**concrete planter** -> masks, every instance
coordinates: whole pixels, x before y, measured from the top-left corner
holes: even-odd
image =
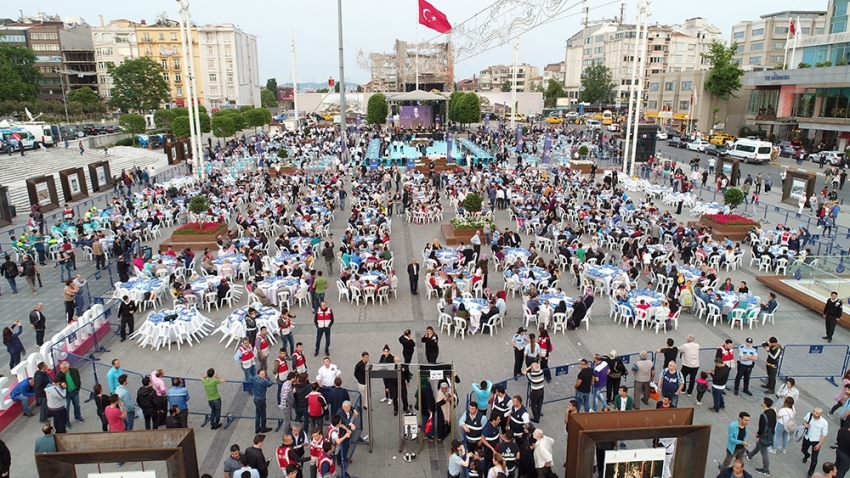
[[[712,238],[716,240],[723,240],[724,237],[728,237],[731,241],[740,241],[744,239],[754,227],[760,227],[759,223],[755,223],[746,225],[730,225],[720,224],[704,216],[702,216],[699,221],[701,225],[712,228]]]
[[[223,222],[217,230],[213,233],[207,234],[173,235],[161,243],[158,247],[159,252],[161,253],[167,250],[168,246],[172,246],[175,251],[179,251],[184,248],[188,248],[196,252],[201,252],[208,247],[212,250],[217,250],[218,246],[216,241],[219,235],[227,231],[227,226]]]

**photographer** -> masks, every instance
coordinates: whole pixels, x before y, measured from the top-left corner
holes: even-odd
[[[765,364],[768,376],[767,383],[760,386],[766,389],[768,393],[774,393],[776,382],[777,369],[780,357],[782,353],[782,349],[778,344],[776,337],[770,337],[767,342],[762,343],[762,347],[767,351],[767,356]]]

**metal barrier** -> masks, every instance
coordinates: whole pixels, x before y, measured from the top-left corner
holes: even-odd
[[[777,374],[783,380],[788,377],[801,378],[821,377],[837,387],[836,378],[841,379],[848,369],[848,360],[850,360],[850,346],[838,344],[819,344],[813,345],[797,344],[784,345]]]

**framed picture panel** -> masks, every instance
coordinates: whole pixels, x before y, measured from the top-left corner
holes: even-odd
[[[91,192],[99,192],[106,191],[112,188],[113,184],[113,180],[109,163],[108,161],[101,161],[88,164],[89,175],[91,183]]]
[[[8,194],[8,187],[4,186],[0,186],[0,227],[7,226],[12,224],[12,218],[10,204]]]
[[[78,167],[76,168],[71,168],[59,171],[60,181],[62,185],[64,201],[67,203],[76,201],[87,198],[89,196],[85,178],[84,168]]]
[[[60,207],[59,200],[56,188],[54,176],[39,176],[26,179],[26,183],[29,199],[31,204],[39,203],[42,213],[44,213]]]

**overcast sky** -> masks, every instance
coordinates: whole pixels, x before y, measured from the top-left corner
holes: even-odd
[[[200,24],[231,23],[258,37],[260,75],[263,84],[268,77],[276,77],[279,83],[291,82],[291,32],[294,27],[298,58],[298,82],[325,82],[329,76],[338,77],[337,2],[331,0],[285,1],[229,0],[194,0],[190,5],[193,21]],[[412,42],[417,40],[418,0],[343,0],[343,13],[346,80],[363,84],[369,80],[369,72],[357,65],[357,52],[390,52],[396,39]],[[686,18],[703,17],[719,27],[728,42],[732,24],[745,20],[757,20],[760,15],[791,9],[826,9],[828,0],[818,0],[811,4],[800,1],[746,2],[727,0],[717,0],[709,2],[684,2],[677,0],[653,0],[651,21],[666,24],[682,23]],[[520,38],[519,60],[543,68],[546,64],[564,60],[566,39],[581,28],[583,6],[590,6],[589,21],[613,18],[620,15],[620,3],[615,0],[595,0],[584,3],[573,0],[564,2],[569,9],[559,19],[538,27]],[[101,14],[107,22],[117,19],[153,22],[159,12],[166,12],[170,18],[177,18],[177,2],[173,0],[89,0],[84,2],[61,0],[39,0],[23,11],[25,15],[36,15],[36,9],[63,17],[79,16],[95,27]],[[489,65],[511,63],[513,59],[512,45],[502,45],[474,57],[458,62],[454,71],[457,80],[471,76]],[[433,5],[444,12],[453,26],[463,22],[493,4],[493,0],[429,0]],[[19,9],[26,3],[4,4],[0,17],[19,18]],[[626,22],[635,22],[638,0],[628,0],[626,4]],[[419,38],[429,40],[437,36],[435,31],[419,26]]]

